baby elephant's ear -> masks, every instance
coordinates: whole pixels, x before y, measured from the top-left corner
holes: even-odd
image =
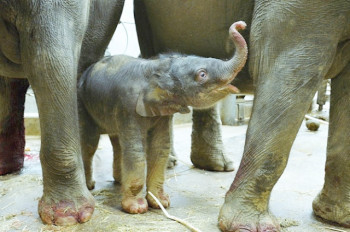
[[[158,87],[150,91],[141,92],[138,98],[136,107],[136,111],[140,116],[147,117],[165,116],[172,115],[177,112],[184,113],[189,113],[190,109],[186,106],[184,106],[176,102],[173,95],[162,89]]]

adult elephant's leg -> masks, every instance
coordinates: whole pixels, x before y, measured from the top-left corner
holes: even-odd
[[[94,210],[94,200],[86,186],[83,169],[79,137],[76,84],[78,61],[82,39],[87,23],[87,1],[79,1],[80,4],[71,4],[67,10],[67,6],[60,3],[54,4],[40,4],[40,10],[27,19],[19,19],[19,22],[27,22],[19,27],[21,51],[24,68],[28,74],[28,79],[34,91],[39,111],[41,132],[41,148],[40,155],[43,177],[43,195],[39,203],[39,214],[44,223],[60,225],[66,225],[85,222],[90,218]]]
[[[344,71],[338,76],[331,81],[331,98],[330,119],[330,123],[328,140],[325,183],[323,189],[313,203],[313,207],[315,214],[327,220],[338,223],[346,227],[350,227],[350,200],[349,196],[350,192],[350,137],[350,110],[349,106],[350,100],[349,89],[350,91],[350,64],[349,62]]]
[[[191,161],[196,167],[201,168],[208,170],[219,171],[234,171],[233,163],[224,153],[221,130],[221,122],[218,111],[217,107],[212,107],[214,108],[203,110],[194,110],[193,113],[192,140]]]
[[[121,148],[118,135],[109,135],[110,139],[113,149],[113,177],[115,181],[115,183],[121,184],[121,170],[122,166],[121,159],[122,151],[121,153]]]
[[[293,6],[303,10],[297,13],[305,17],[296,18],[289,9],[281,5],[258,5],[255,9],[255,17],[253,21],[251,35],[251,61],[252,73],[257,82],[255,97],[252,116],[248,127],[243,157],[235,178],[225,198],[225,202],[221,209],[219,220],[220,228],[224,231],[280,231],[279,225],[273,216],[269,214],[268,205],[272,189],[284,170],[286,165],[291,147],[307,110],[312,99],[322,80],[326,74],[333,60],[338,41],[337,28],[338,24],[330,20],[338,13],[332,12],[309,11],[309,7]],[[323,15],[322,22],[312,20],[317,16],[313,14]],[[323,7],[320,1],[317,6],[326,11],[329,7]],[[305,36],[302,32],[312,35],[312,40]],[[265,19],[265,15],[271,19],[278,18],[274,21]],[[281,27],[287,30],[280,31]]]
[[[88,189],[91,190],[95,188],[95,181],[93,177],[93,158],[98,147],[98,144],[100,136],[98,133],[85,134],[85,136],[82,132],[81,134],[81,145],[82,155],[84,167],[85,178],[87,186]]]
[[[93,160],[96,150],[97,150],[100,137],[100,134],[98,130],[98,126],[97,126],[92,118],[84,107],[82,103],[78,101],[79,120],[80,130],[80,140],[82,157],[84,168],[85,178],[88,190],[91,190],[95,188],[95,181],[93,177]]]
[[[103,57],[106,49],[112,37],[119,22],[122,12],[124,4],[124,0],[107,0],[109,1],[92,0],[90,6],[89,25],[85,34],[83,41],[79,62],[78,73],[78,77],[92,64],[96,62]]]
[[[27,79],[12,79],[0,77],[0,106],[1,104],[0,113],[0,175],[3,175],[17,171],[23,167],[25,138],[24,135],[24,119],[23,121],[24,107],[25,95],[29,85]]]
[[[272,189],[285,169],[291,147],[295,138],[304,116],[308,109],[309,105],[304,103],[311,101],[321,81],[320,74],[316,71],[310,72],[308,77],[303,80],[295,81],[292,66],[287,73],[286,67],[276,66],[271,67],[271,71],[260,77],[265,79],[264,83],[260,82],[256,91],[253,109],[253,113],[247,130],[246,141],[243,157],[235,178],[225,198],[225,202],[221,210],[219,218],[220,228],[224,231],[239,231],[244,228],[248,231],[280,231],[279,226],[274,217],[269,214],[268,207],[269,200]],[[284,57],[294,64],[299,61],[292,61],[293,57]],[[305,74],[300,73],[296,76],[304,76]]]
[[[326,78],[325,80],[323,80],[321,85],[319,89],[318,88],[317,97],[317,104],[319,105],[318,110],[318,111],[322,111],[324,105],[325,105],[327,98],[326,93],[327,89],[327,85],[328,81]]]

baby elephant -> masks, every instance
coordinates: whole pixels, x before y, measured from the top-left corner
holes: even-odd
[[[230,28],[229,32],[236,46],[236,52],[231,60],[223,61],[218,59],[179,55],[163,55],[156,59],[151,60],[139,59],[121,55],[104,58],[87,69],[78,82],[78,95],[80,108],[81,144],[87,185],[89,189],[94,189],[94,182],[92,176],[92,159],[97,147],[100,134],[108,134],[112,143],[114,152],[114,180],[122,183],[122,209],[130,213],[143,213],[147,211],[148,205],[153,208],[158,208],[156,202],[147,194],[146,199],[142,194],[143,186],[146,181],[147,192],[152,192],[161,202],[164,207],[168,207],[170,203],[168,195],[163,191],[164,176],[172,141],[172,115],[177,112],[189,113],[189,106],[200,109],[213,106],[216,102],[231,93],[237,93],[238,89],[230,84],[233,79],[244,65],[247,57],[247,47],[244,39],[236,30],[245,28],[245,22],[236,22]],[[147,174],[145,174],[145,167],[147,163]]]

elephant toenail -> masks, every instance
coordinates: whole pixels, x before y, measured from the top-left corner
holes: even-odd
[[[250,229],[242,228],[238,230],[240,231],[238,232],[252,232]]]

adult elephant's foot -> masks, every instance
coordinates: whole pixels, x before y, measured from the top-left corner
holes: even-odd
[[[134,197],[125,197],[122,201],[122,207],[125,212],[133,214],[139,214],[144,213],[148,211],[148,204],[145,198],[144,197],[140,197],[136,196]]]
[[[212,171],[234,171],[233,161],[227,157],[224,153],[224,149],[222,139],[221,126],[221,122],[216,108],[211,109],[203,110],[194,110],[193,113],[192,145],[191,156],[191,160],[194,165],[198,168],[204,169]]]
[[[347,197],[347,200],[337,199],[336,198],[332,199],[322,192],[314,199],[313,204],[313,210],[315,214],[319,217],[328,221],[337,223],[342,226],[350,228],[350,201]]]
[[[168,208],[170,205],[170,199],[168,194],[164,193],[164,191],[162,190],[157,191],[153,191],[149,190],[160,202],[164,208]],[[146,198],[150,207],[157,209],[161,208],[160,207],[156,201],[154,199],[148,192]]]
[[[222,231],[227,232],[277,232],[281,231],[279,224],[273,215],[272,215],[267,211],[260,211],[253,207],[252,207],[250,202],[244,203],[245,204],[239,203],[237,199],[236,202],[227,202],[222,206],[219,217],[219,226]]]
[[[222,207],[220,211],[218,222],[221,230],[227,232],[239,232],[243,231],[248,232],[277,232],[281,231],[279,224],[273,215],[268,212],[268,207],[269,191],[258,191],[259,193],[255,192],[252,188],[254,185],[250,186],[246,186],[245,190],[244,188],[233,190],[231,185],[231,189],[227,193],[225,198],[225,202]]]
[[[66,195],[67,199],[57,198],[50,198],[44,195],[39,202],[39,214],[42,220],[46,224],[50,224],[61,226],[71,225],[79,223],[83,223],[89,220],[94,212],[94,208],[95,202],[93,196],[87,191],[82,190],[81,193],[86,192],[84,195],[82,194],[74,199],[70,196]]]
[[[199,152],[198,149],[193,149],[191,153],[191,160],[194,166],[198,168],[207,170],[212,171],[234,171],[234,168],[233,161],[228,158],[224,153],[222,150],[212,149],[212,147],[207,147],[206,151],[204,148],[206,146],[202,146],[202,147]]]

